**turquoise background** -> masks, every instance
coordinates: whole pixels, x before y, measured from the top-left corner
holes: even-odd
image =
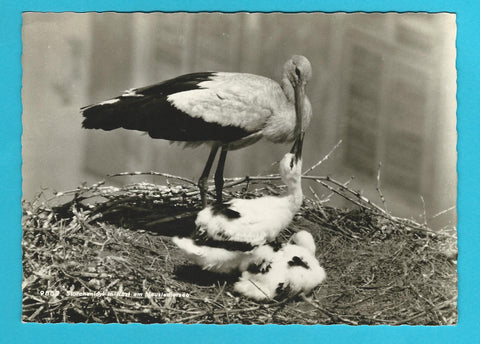
[[[1,216],[0,259],[0,343],[59,342],[79,343],[92,342],[183,342],[189,340],[199,343],[215,341],[230,342],[294,342],[386,343],[427,343],[467,343],[480,342],[480,300],[479,296],[480,276],[478,267],[480,247],[479,223],[476,212],[480,204],[480,185],[478,181],[480,165],[480,114],[479,70],[478,65],[480,43],[480,4],[476,1],[441,1],[437,0],[419,1],[384,1],[380,0],[360,1],[315,1],[311,0],[289,1],[237,1],[226,3],[218,1],[179,1],[175,2],[147,1],[62,1],[49,2],[40,0],[24,1],[0,0],[0,69],[3,80],[0,84],[0,177],[0,212]],[[22,11],[120,11],[124,12],[135,11],[259,11],[263,12],[276,11],[298,12],[303,11],[367,11],[410,11],[453,12],[457,14],[458,126],[458,231],[459,259],[458,263],[459,281],[459,320],[457,326],[430,327],[346,326],[299,326],[183,325],[125,325],[67,324],[45,325],[21,323],[21,179],[21,15]]]

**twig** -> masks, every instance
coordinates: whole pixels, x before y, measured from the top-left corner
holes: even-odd
[[[263,176],[250,176],[231,178],[224,178],[225,182],[229,182],[224,185],[224,189],[226,188],[230,188],[234,186],[248,182],[255,181],[268,181],[279,180],[282,178],[277,174],[273,175]]]
[[[328,219],[328,217],[323,208],[322,205],[323,202],[322,201],[316,193],[314,189],[310,186],[309,185],[309,189],[313,195],[317,202],[317,205],[316,209],[318,209],[322,215],[327,221]]]
[[[260,173],[261,175],[265,174],[268,170],[274,166],[279,164],[280,161],[278,160],[276,161],[275,161],[272,163]]]
[[[372,211],[376,211],[377,214],[398,224],[407,225],[415,229],[420,230],[429,234],[433,236],[437,236],[437,233],[414,221],[410,219],[399,218],[388,213],[380,207],[362,195],[358,192],[351,189],[343,185],[343,184],[328,176],[326,177],[314,177],[308,176],[303,178],[315,180],[332,191],[362,208],[366,208]],[[321,180],[325,180],[337,186],[342,190],[352,195],[357,199],[359,199],[362,203],[356,201],[328,185]]]
[[[321,201],[319,197],[315,191],[310,185],[309,188],[309,189],[318,203],[321,203]]]
[[[197,211],[188,211],[190,212],[185,212],[181,214],[164,217],[160,219],[150,222],[145,225],[147,227],[151,227],[159,224],[178,220],[194,216],[199,212]]]
[[[423,224],[426,228],[427,226],[427,220],[426,207],[424,197],[421,195],[420,194],[420,198],[422,202],[423,212]]]
[[[430,217],[430,219],[433,219],[446,213],[455,209],[456,209],[456,205],[452,206],[444,210],[437,213]]]
[[[344,318],[337,314],[332,313],[332,312],[327,309],[321,307],[310,300],[304,295],[302,294],[301,296],[303,300],[330,317],[333,321],[339,320],[342,321],[347,324],[352,325],[358,325],[358,322]]]
[[[359,202],[343,194],[326,183],[323,180],[319,179],[314,179],[314,181],[320,184],[328,189],[334,193],[335,193],[346,199],[351,202],[360,207],[363,207],[363,205]]]
[[[339,140],[337,144],[333,147],[327,155],[326,155],[319,161],[304,172],[303,174],[306,175],[310,172],[316,168],[329,158],[332,153],[339,147],[342,142],[342,140]]]
[[[328,176],[324,177],[316,178],[318,180],[325,180],[337,186],[342,190],[354,196],[358,199],[365,204],[368,204],[371,208],[369,209],[373,208],[377,210],[383,214],[389,215],[388,213],[379,206],[375,204],[365,197],[360,194],[360,192],[351,189],[347,187],[342,183]],[[343,194],[339,194],[342,195],[343,197]]]
[[[336,193],[332,192],[324,198],[325,199],[320,202],[323,203],[330,201],[331,197]],[[343,182],[343,186],[347,187],[353,180],[355,178],[352,176],[351,178],[344,183]]]
[[[217,282],[217,283],[220,289],[219,290],[219,291],[215,297],[212,302],[216,302],[220,296],[223,292],[225,288],[226,284],[226,280],[222,286],[221,287],[218,281]]]
[[[220,288],[219,292],[215,297],[213,301],[214,302],[216,302],[219,297],[221,296],[222,300],[222,302],[221,306],[224,308],[226,317],[227,317],[227,321],[230,322],[229,311],[225,303],[224,292],[224,291],[227,284],[226,280],[222,286],[220,286],[220,284],[217,280],[217,283]]]
[[[258,285],[250,279],[249,278],[249,282],[251,282],[261,293],[265,295],[267,299],[271,301],[272,300]]]
[[[377,173],[377,184],[376,189],[380,197],[386,212],[389,213],[384,196],[381,190],[381,168],[382,164],[383,163],[379,162]]]
[[[40,306],[28,319],[28,321],[33,321],[40,313],[45,307],[46,306]]]
[[[134,171],[136,172],[123,172],[114,174],[106,175],[109,177],[127,176],[144,175],[161,176],[167,178],[180,180],[196,186],[198,184],[193,181],[187,178],[179,176],[172,175],[170,174],[152,171],[148,172]]]

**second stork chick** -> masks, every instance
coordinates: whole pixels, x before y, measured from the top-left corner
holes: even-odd
[[[241,271],[245,269],[244,265],[253,249],[274,240],[282,230],[288,226],[301,206],[303,199],[301,183],[303,133],[300,133],[290,152],[282,158],[279,168],[282,181],[286,184],[287,194],[280,196],[266,196],[254,199],[233,199],[227,202],[210,206],[200,211],[196,219],[196,229],[191,238],[184,238],[174,237],[173,241],[186,255],[191,261],[205,269],[222,273],[227,273],[237,270]]]
[[[308,294],[326,278],[326,273],[319,263],[315,256],[315,244],[312,235],[308,232],[303,230],[296,233],[292,236],[288,243],[276,251],[271,246],[265,245],[260,247],[253,252],[250,258],[248,266],[234,286],[235,291],[248,297],[258,301],[269,301],[274,299],[278,300],[287,297],[293,296],[302,293]]]

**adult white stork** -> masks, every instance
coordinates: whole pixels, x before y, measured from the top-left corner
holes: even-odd
[[[237,270],[243,270],[243,265],[256,247],[263,245],[274,240],[283,229],[287,227],[302,204],[303,196],[301,185],[301,171],[302,165],[301,156],[303,136],[302,132],[295,142],[290,153],[285,154],[279,165],[281,178],[288,188],[286,194],[281,196],[266,196],[254,199],[233,199],[227,202],[211,205],[200,211],[195,221],[196,229],[191,238],[184,238],[174,237],[173,241],[185,254],[191,261],[205,269],[223,273],[227,273]]]
[[[305,86],[312,74],[310,62],[303,56],[295,55],[284,64],[282,80],[280,84],[266,77],[244,73],[206,72],[187,74],[150,86],[128,90],[118,97],[82,108],[84,128],[110,130],[122,128],[147,132],[153,138],[175,141],[185,141],[187,145],[211,144],[211,151],[198,183],[204,208],[206,205],[207,180],[217,151],[221,149],[215,176],[215,182],[217,201],[222,202],[223,172],[227,151],[241,148],[254,143],[263,138],[276,143],[293,141],[303,128],[308,126],[311,116],[311,105],[305,94]]]
[[[276,251],[271,246],[265,245],[260,247],[253,252],[250,259],[250,263],[247,268],[242,274],[238,282],[233,285],[235,291],[248,297],[260,301],[277,299],[296,295],[302,292],[308,294],[326,278],[325,270],[321,266],[315,256],[315,243],[311,234],[306,231],[300,231],[292,236],[287,244]]]

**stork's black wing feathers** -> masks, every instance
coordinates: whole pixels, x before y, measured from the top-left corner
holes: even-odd
[[[196,231],[191,237],[197,245],[213,247],[218,248],[222,248],[231,251],[240,251],[247,252],[253,250],[256,246],[251,244],[251,243],[239,241],[221,240],[214,239],[210,237],[204,232]]]
[[[211,206],[213,216],[214,215],[222,215],[228,219],[230,220],[237,219],[241,217],[241,214],[237,211],[234,210],[229,207],[231,207],[231,203],[227,202],[223,203],[215,203],[215,204]]]
[[[85,107],[82,111],[85,118],[82,124],[84,128],[110,130],[122,128],[147,132],[153,138],[181,141],[216,141],[227,142],[234,141],[247,136],[251,133],[242,128],[231,126],[223,126],[217,123],[207,122],[200,118],[195,118],[173,106],[167,99],[168,95],[176,93],[200,88],[199,83],[209,80],[215,74],[211,72],[203,72],[184,75],[153,85],[132,90],[128,93],[118,97],[111,101]]]
[[[133,90],[138,94],[157,97],[164,97],[175,93],[192,90],[200,88],[199,83],[206,81],[211,80],[211,77],[215,75],[215,72],[200,72],[196,73],[192,73],[179,76],[159,83],[144,87]]]

